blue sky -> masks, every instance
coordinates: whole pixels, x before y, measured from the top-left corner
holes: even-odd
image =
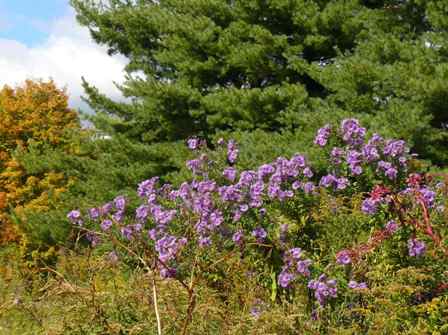
[[[91,40],[88,30],[76,23],[74,10],[69,6],[69,0],[0,0],[0,89],[4,85],[14,86],[21,85],[26,79],[45,80],[53,79],[60,88],[66,88],[70,98],[70,103],[73,108],[89,109],[80,99],[84,92],[81,86],[81,77],[85,77],[87,81],[97,87],[100,91],[113,98],[122,99],[120,92],[116,88],[113,82],[122,83],[124,78],[123,69],[127,60],[118,56],[109,57],[104,48],[97,45]]]
[[[69,5],[68,0],[0,0],[0,38],[10,39],[19,41],[29,46],[33,46],[44,41],[48,37],[50,30],[50,23],[54,20],[68,13],[69,9]]]

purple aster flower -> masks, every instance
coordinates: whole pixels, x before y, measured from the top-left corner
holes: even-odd
[[[246,187],[250,185],[257,177],[257,174],[253,171],[249,170],[247,171],[242,171],[240,175],[240,178],[238,184],[241,187]]]
[[[316,290],[315,289],[317,288],[318,282],[317,280],[310,280],[308,283],[307,287],[310,289]]]
[[[293,257],[292,258],[297,260],[301,258],[302,254],[302,249],[297,247],[291,249],[287,252],[287,256]]]
[[[260,316],[262,312],[262,302],[260,299],[256,299],[256,300],[254,304],[251,308],[250,313],[253,318],[258,319]]]
[[[370,139],[369,138],[368,145],[378,145],[382,143],[383,142],[383,138],[379,135],[380,134],[374,133]]]
[[[317,134],[314,140],[314,144],[324,147],[326,145],[331,134],[331,126],[327,124],[328,125],[326,125],[318,130]]]
[[[198,242],[200,247],[203,248],[211,246],[212,242],[210,237],[202,237],[204,236],[200,237]]]
[[[131,226],[124,226],[126,227],[121,228],[121,232],[122,236],[128,240],[131,240],[132,238],[133,230]]]
[[[395,233],[398,229],[399,227],[395,220],[391,220],[386,224],[385,228],[388,233],[391,234]]]
[[[197,184],[197,189],[199,193],[203,193],[212,192],[216,189],[216,182],[209,180],[204,180],[206,181],[202,181]]]
[[[388,140],[383,150],[384,155],[392,157],[395,157],[400,156],[406,152],[407,150],[405,141],[401,140]]]
[[[286,288],[291,284],[289,283],[295,279],[295,276],[291,273],[289,272],[283,271],[279,274],[278,281],[279,285],[284,288]]]
[[[366,283],[365,282],[361,282],[359,283],[358,284],[358,289],[367,289],[368,287]]]
[[[362,154],[359,152],[355,150],[349,150],[347,153],[347,157],[346,159],[348,164],[351,166],[357,165],[361,163],[362,161]]]
[[[366,161],[368,162],[372,162],[377,160],[380,158],[377,147],[376,146],[371,144],[366,144],[362,149],[362,154]]]
[[[333,186],[335,182],[336,184],[337,179],[334,175],[328,174],[330,175],[323,176],[320,181],[320,185],[327,188],[328,187]]]
[[[375,200],[371,198],[366,198],[362,203],[362,211],[367,214],[372,215],[376,213],[378,208],[378,201]]]
[[[353,280],[350,280],[348,284],[348,286],[350,289],[354,289],[361,290],[366,289],[368,288],[366,283],[365,282],[361,282],[359,283]]]
[[[306,167],[303,170],[303,175],[308,178],[312,178],[314,174],[311,169],[312,168]]]
[[[235,210],[233,214],[233,219],[232,217],[233,222],[237,222],[241,219],[242,215],[241,211],[237,210]]]
[[[165,263],[175,258],[179,250],[184,244],[184,242],[179,240],[174,236],[170,235],[165,235],[160,239],[156,241],[155,246],[155,250],[158,252],[160,260]]]
[[[249,210],[249,206],[247,204],[243,204],[239,206],[239,210],[243,213],[247,212]]]
[[[430,208],[434,207],[435,203],[436,193],[433,191],[425,187],[423,189],[422,187],[419,191],[426,206]]]
[[[257,172],[258,176],[259,179],[263,179],[263,178],[272,174],[275,172],[275,168],[270,164],[264,164],[259,167]]]
[[[100,208],[100,214],[103,216],[108,215],[112,209],[113,208],[113,204],[110,202],[109,202],[105,204]]]
[[[115,208],[119,211],[124,211],[125,209],[126,204],[126,200],[124,196],[119,196],[115,198],[114,201]]]
[[[101,223],[100,228],[104,231],[108,231],[111,227],[113,223],[111,222],[113,221],[106,219],[108,220],[105,220]]]
[[[67,217],[73,224],[82,225],[83,223],[83,221],[81,217],[81,212],[78,210],[73,210],[68,213]]]
[[[123,211],[120,211],[116,212],[116,213],[112,215],[112,219],[116,221],[117,222],[122,222],[124,218],[124,213]]]
[[[347,265],[351,263],[352,262],[349,251],[347,250],[343,250],[339,252],[338,252],[336,256],[336,260],[338,264],[345,265]]]
[[[150,179],[144,181],[140,183],[139,183],[137,192],[140,197],[147,197],[153,193],[155,192],[155,188],[157,183],[159,179],[158,177],[154,177]]]
[[[132,224],[132,229],[133,227],[134,232],[138,233],[141,232],[143,227],[141,223],[137,223],[133,225]]]
[[[99,208],[93,208],[89,209],[89,215],[92,220],[96,220],[100,216],[100,212]]]
[[[250,188],[250,194],[251,198],[256,198],[262,195],[265,185],[262,180],[258,180],[257,182],[253,184]]]
[[[277,197],[280,191],[280,187],[278,183],[271,183],[271,181],[268,185],[267,194],[269,197],[269,198],[273,199]]]
[[[202,161],[199,159],[194,159],[186,162],[186,164],[187,168],[193,172],[193,174],[199,174],[201,171],[202,165]]]
[[[294,192],[290,190],[287,190],[283,192],[283,196],[286,198],[292,198],[294,196]]]
[[[101,241],[100,236],[99,236],[95,233],[87,233],[86,236],[87,239],[90,243],[92,247],[93,247],[97,246],[100,242]]]
[[[321,306],[325,305],[328,299],[337,297],[337,284],[336,280],[326,280],[326,275],[321,275],[318,280],[311,280],[308,284],[308,288],[309,288],[315,291],[314,295],[318,301]]]
[[[223,172],[223,176],[228,180],[231,182],[235,181],[237,175],[237,171],[236,169],[232,167],[227,167]]]
[[[164,267],[160,269],[160,274],[161,278],[166,279],[171,278],[175,278],[176,274],[177,274],[177,270],[174,268],[166,268]]]
[[[331,152],[331,160],[333,164],[339,164],[343,161],[342,160],[341,158],[344,156],[345,152],[343,149],[336,147],[334,147]]]
[[[295,154],[291,159],[290,161],[294,166],[302,168],[305,168],[305,158],[304,156],[299,154]]]
[[[159,237],[159,233],[157,229],[153,228],[148,231],[148,236],[150,239],[155,241]]]
[[[408,161],[409,160],[405,157],[400,157],[398,160],[400,164],[400,165],[405,167],[407,165]]]
[[[136,210],[136,219],[142,221],[146,219],[149,213],[149,207],[145,205],[140,205]]]
[[[359,125],[359,121],[355,119],[346,119],[341,122],[341,129],[343,140],[348,144],[353,146],[356,145],[360,145],[364,142],[364,138],[367,130]]]
[[[350,170],[353,175],[360,175],[363,171],[360,165],[362,162],[362,154],[357,151],[353,150],[349,150],[347,154],[347,162],[349,166]]]
[[[342,190],[346,189],[349,184],[349,180],[348,179],[344,177],[341,177],[336,179],[336,189],[341,190]]]
[[[262,243],[265,239],[267,237],[267,233],[262,227],[258,227],[252,232],[252,236],[255,237],[258,243]]]
[[[309,267],[312,263],[313,262],[309,259],[304,259],[306,260],[301,260],[297,262],[296,267],[297,272],[302,275],[309,277],[310,276],[310,272]]]
[[[224,218],[222,214],[219,210],[214,210],[210,215],[209,220],[211,224],[213,227],[217,227],[221,225],[224,220]]]
[[[164,210],[159,206],[153,206],[150,210],[153,217],[156,222],[160,225],[165,225],[171,222],[175,217],[178,211],[174,210]]]
[[[315,184],[314,186],[313,182],[307,182],[303,185],[303,189],[304,193],[308,194],[312,193],[315,189]]]
[[[412,238],[408,240],[408,245],[409,255],[413,257],[417,257],[421,256],[425,253],[426,249],[426,244],[422,241],[418,240],[414,238]]]
[[[391,180],[395,180],[397,176],[398,172],[395,168],[390,168],[385,171],[385,175]]]
[[[235,244],[236,245],[240,247],[244,244],[244,234],[242,230],[239,230],[233,234],[232,239],[232,240]]]
[[[352,280],[350,280],[348,284],[348,287],[352,289],[356,289],[358,287],[358,283],[356,281]]]
[[[261,198],[259,197],[253,197],[250,202],[249,205],[250,207],[254,208],[258,208],[262,206],[263,202]]]
[[[227,158],[229,162],[230,163],[232,164],[236,162],[238,156],[239,150],[236,145],[236,143],[234,140],[230,140],[228,143],[227,148]]]
[[[350,169],[352,174],[356,176],[361,175],[363,171],[362,167],[358,165],[354,166],[351,166]]]
[[[200,140],[196,138],[191,138],[187,140],[187,145],[190,150],[194,150],[198,149],[200,144]]]
[[[393,167],[391,163],[390,162],[382,161],[382,160],[377,163],[378,169],[385,171]]]
[[[297,180],[298,181],[294,181],[291,186],[293,190],[297,190],[302,188],[303,184],[301,181]]]

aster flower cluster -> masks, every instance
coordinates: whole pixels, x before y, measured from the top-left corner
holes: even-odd
[[[280,227],[279,243],[274,243],[275,235],[269,221],[268,207],[302,197],[318,197],[322,189],[332,192],[342,192],[368,170],[383,180],[383,184],[375,186],[362,203],[362,212],[371,215],[377,213],[382,205],[391,204],[391,194],[395,192],[408,168],[409,150],[402,140],[385,140],[377,134],[366,140],[366,130],[354,119],[343,120],[338,130],[326,125],[318,131],[314,143],[320,147],[325,147],[333,135],[338,145],[330,150],[330,168],[325,175],[316,175],[304,156],[297,154],[289,159],[280,157],[253,170],[238,171],[235,166],[240,152],[235,141],[218,140],[218,144],[226,150],[227,165],[218,172],[221,177],[215,180],[209,178],[209,170],[213,164],[206,152],[205,142],[197,138],[187,140],[187,147],[197,154],[197,158],[187,161],[187,168],[192,172],[193,180],[184,182],[177,188],[169,184],[160,185],[158,176],[139,183],[137,190],[141,202],[131,219],[125,216],[129,212],[126,197],[120,196],[98,208],[91,208],[85,216],[78,210],[73,210],[66,216],[75,225],[84,227],[87,222],[96,224],[102,235],[116,233],[126,242],[141,241],[152,248],[157,260],[157,269],[163,278],[176,277],[182,252],[187,246],[201,250],[214,246],[231,245],[240,251],[245,250],[248,243],[260,247],[269,242],[283,253],[283,264],[277,280],[280,287],[288,290],[297,278],[310,279],[313,263],[300,248],[289,248],[295,241],[289,241],[288,225]],[[324,305],[329,299],[337,297],[337,281],[322,274],[316,279],[311,280],[307,283],[320,305]],[[418,196],[430,209],[436,205],[436,194],[415,176],[408,180],[407,188],[399,194]],[[408,245],[410,256],[421,256],[427,247],[422,241],[410,239]],[[336,262],[341,265],[353,264],[352,253],[347,249],[337,253]],[[386,235],[393,235],[399,228],[399,224],[391,219],[385,226]],[[100,243],[100,235],[89,232],[88,237],[92,244]],[[351,281],[349,288],[363,289],[367,284]]]
[[[437,188],[437,184],[433,189],[428,185],[421,174],[415,173],[409,175],[406,181],[406,188],[398,193],[415,205],[419,206],[423,205],[427,209],[434,209],[437,211],[443,204],[443,198],[442,201],[438,201],[437,196],[437,191],[441,192],[440,188]]]
[[[310,277],[310,272],[309,268],[312,263],[311,259],[304,258],[304,254],[301,248],[293,248],[286,251],[283,258],[283,264],[282,270],[278,277],[278,282],[281,287],[285,288],[289,287],[291,282],[295,280],[299,275],[306,277]]]
[[[311,280],[308,284],[308,288],[314,291],[314,295],[317,300],[321,306],[325,305],[328,299],[337,297],[337,281],[334,279],[327,279],[327,276],[325,274],[321,274],[317,280]]]
[[[326,125],[318,130],[317,136],[315,138],[314,143],[322,147],[326,145],[331,134],[331,126],[327,124],[328,125]]]
[[[369,215],[373,215],[378,211],[378,207],[382,204],[386,204],[390,202],[390,192],[389,188],[382,186],[376,185],[370,193],[370,196],[363,201],[361,208],[363,212]]]
[[[237,147],[236,143],[234,140],[230,140],[228,143],[227,148],[228,152],[227,153],[227,158],[229,162],[230,163],[232,164],[236,162],[237,158],[238,158],[239,150]]]
[[[352,258],[351,260],[350,252],[347,250],[342,250],[338,252],[336,256],[336,262],[339,264],[343,265],[347,265],[352,263]]]
[[[348,287],[351,289],[367,289],[367,284],[364,282],[357,282],[353,280],[350,280],[348,284]]]
[[[425,253],[426,249],[426,244],[422,241],[418,240],[414,238],[412,238],[408,240],[408,247],[409,255],[413,257],[419,257],[423,255]]]
[[[322,177],[320,185],[324,187],[333,187],[338,190],[343,190],[350,184],[347,177],[356,177],[362,175],[366,169],[371,169],[376,175],[384,177],[388,181],[396,181],[400,172],[406,173],[409,159],[409,149],[403,140],[384,140],[379,134],[374,134],[370,139],[366,140],[366,129],[360,125],[357,119],[347,119],[342,121],[339,129],[337,129],[337,136],[342,146],[337,146],[332,148],[330,154],[330,163],[335,167],[335,172],[329,174]],[[314,143],[322,147],[326,146],[331,136],[331,129],[329,124],[318,130]],[[366,212],[371,214],[375,212],[378,203],[371,201],[367,201],[365,205]],[[345,176],[344,166],[349,174]]]
[[[83,225],[83,221],[81,217],[81,212],[78,210],[73,210],[68,213],[67,217],[73,224],[80,225],[80,226]]]

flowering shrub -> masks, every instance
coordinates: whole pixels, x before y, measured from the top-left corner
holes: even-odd
[[[425,256],[429,249],[445,258],[448,253],[443,237],[435,227],[433,218],[440,214],[442,203],[441,187],[424,175],[416,173],[412,167],[413,157],[404,141],[383,139],[378,133],[366,138],[367,131],[354,119],[345,119],[337,129],[328,124],[318,131],[314,143],[328,154],[328,170],[318,174],[304,155],[297,154],[289,159],[282,157],[252,170],[239,171],[235,166],[239,152],[238,145],[232,140],[219,139],[216,151],[208,150],[205,141],[192,137],[186,144],[197,156],[185,163],[193,178],[176,187],[170,184],[159,184],[159,177],[154,177],[140,183],[137,192],[141,202],[135,210],[130,207],[126,198],[121,196],[98,208],[92,208],[86,213],[76,210],[69,212],[68,218],[94,247],[106,242],[111,243],[114,249],[110,256],[117,257],[129,256],[137,261],[150,273],[179,281],[188,293],[189,302],[183,330],[184,334],[192,317],[195,304],[195,284],[198,277],[212,275],[217,264],[229,257],[238,257],[252,261],[254,271],[261,271],[257,279],[272,290],[272,302],[297,290],[306,290],[313,299],[309,304],[315,306],[315,313],[330,303],[343,302],[343,294],[359,293],[369,288],[369,284],[353,268],[386,242],[407,240],[409,258]],[[313,212],[322,200],[334,202],[348,197],[354,199],[361,197],[359,208],[370,225],[370,234],[363,242],[338,250],[330,257],[321,254],[299,235],[291,223],[281,223],[278,212],[285,214],[301,207],[301,212]],[[154,304],[157,311],[156,287],[154,279]]]

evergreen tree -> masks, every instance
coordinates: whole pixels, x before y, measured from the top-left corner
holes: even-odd
[[[133,102],[114,102],[85,82],[88,103],[99,113],[93,118],[96,127],[112,134],[121,134],[135,141],[149,143],[179,140],[195,134],[207,137],[219,130],[261,130],[265,131],[294,130],[304,135],[315,123],[353,114],[378,128],[409,140],[427,157],[439,162],[448,161],[446,150],[439,150],[448,143],[444,126],[448,119],[448,84],[446,80],[448,67],[448,7],[446,2],[434,0],[385,1],[363,0],[150,0],[110,0],[106,1],[72,0],[79,22],[90,29],[91,35],[97,43],[107,46],[110,54],[120,54],[128,57],[127,80],[120,90]]]

